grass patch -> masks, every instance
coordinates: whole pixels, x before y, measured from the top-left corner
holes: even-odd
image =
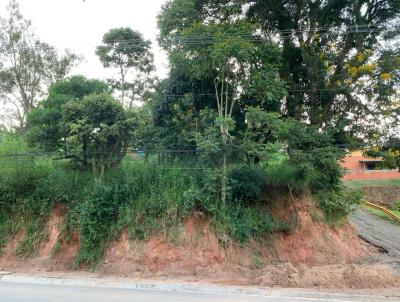
[[[400,186],[400,179],[388,179],[386,180],[360,180],[344,181],[345,186],[351,189],[357,189],[365,187],[379,187],[396,186]]]
[[[400,222],[395,220],[389,216],[388,216],[382,212],[376,209],[368,207],[364,205],[361,207],[370,213],[382,218],[396,224],[399,224],[400,226]],[[396,210],[390,210],[391,212],[400,217],[400,211]]]

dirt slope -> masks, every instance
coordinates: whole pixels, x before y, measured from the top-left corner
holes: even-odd
[[[378,252],[358,238],[351,226],[347,224],[339,228],[334,228],[322,223],[320,211],[314,207],[311,199],[296,200],[298,216],[298,226],[289,234],[266,235],[263,239],[251,241],[242,246],[227,240],[224,248],[210,228],[210,221],[204,214],[194,211],[182,227],[181,237],[173,244],[162,237],[151,238],[147,241],[130,240],[126,231],[121,232],[119,240],[110,242],[98,271],[102,274],[135,278],[153,278],[176,279],[190,281],[205,281],[226,284],[296,287],[346,288],[374,288],[400,286],[400,277],[387,265],[362,265],[356,263]],[[50,217],[48,225],[49,233],[49,240],[45,242],[36,257],[22,261],[16,258],[13,252],[20,237],[9,243],[0,259],[0,267],[18,271],[54,271],[65,272],[71,269],[74,258],[79,247],[79,238],[75,235],[69,242],[59,233],[64,213],[55,208]],[[280,207],[271,207],[272,212],[283,219],[294,216],[295,210],[289,204],[281,203]]]
[[[362,187],[364,188],[360,189],[366,193],[365,198],[368,201],[375,203],[380,204],[389,208],[392,209],[395,207],[396,202],[400,202],[400,187],[398,186],[389,186],[377,187],[372,186],[368,187]]]

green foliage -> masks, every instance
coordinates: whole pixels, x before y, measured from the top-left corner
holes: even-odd
[[[238,143],[241,143],[241,148],[248,161],[259,164],[267,173],[267,183],[271,186],[285,188],[290,187],[298,189],[309,189],[313,192],[331,190],[335,190],[341,183],[342,169],[338,160],[344,156],[344,152],[332,145],[332,135],[328,132],[320,132],[316,127],[310,126],[289,118],[285,119],[280,117],[277,113],[267,113],[259,107],[247,107],[246,112],[247,127]]]
[[[398,1],[386,0],[381,2],[337,1],[320,1],[316,3],[305,3],[300,1],[259,0],[250,2],[246,1],[235,1],[243,6],[239,16],[245,11],[248,18],[263,28],[264,33],[281,31],[278,38],[282,41],[282,54],[283,62],[280,74],[290,88],[286,102],[286,108],[288,115],[300,120],[305,114],[315,126],[330,125],[338,131],[346,129],[347,133],[362,132],[369,129],[363,124],[359,124],[347,119],[349,111],[367,115],[368,111],[363,102],[364,98],[376,108],[381,108],[373,113],[378,115],[386,110],[386,105],[396,98],[395,85],[392,81],[399,75],[391,70],[396,69],[395,54],[398,50],[389,43],[384,48],[376,48],[380,40],[395,41],[399,30],[386,29],[391,33],[383,34],[377,31],[361,30],[354,32],[353,28],[368,24],[373,24],[378,27],[397,22],[398,14]],[[338,28],[330,31],[316,33],[308,32],[311,28],[303,24],[313,24],[318,28]],[[305,36],[298,33],[286,33],[294,28],[300,29]],[[348,27],[351,34],[338,29]],[[379,117],[375,126],[381,127]],[[374,14],[364,14],[365,11],[374,11]],[[387,72],[390,76],[381,76]]]
[[[107,85],[103,82],[95,80],[88,80],[80,76],[75,76],[55,84],[50,88],[48,99],[41,102],[40,106],[29,115],[28,120],[31,128],[27,135],[30,143],[46,151],[59,151],[63,157],[69,158],[77,166],[84,169],[92,169],[95,175],[102,175],[104,171],[118,165],[125,154],[132,135],[132,131],[135,123],[133,114],[125,111],[120,103],[116,101],[107,93],[108,89]]]
[[[63,124],[67,134],[65,139],[71,155],[77,161],[85,168],[91,167],[95,175],[101,168],[101,175],[105,169],[109,169],[117,166],[125,155],[130,139],[133,126],[133,122],[120,104],[107,94],[85,96],[81,101],[73,101],[66,104],[63,108]]]
[[[0,95],[3,99],[12,104],[10,107],[12,113],[11,124],[18,122],[17,128],[22,129],[26,128],[26,117],[29,112],[36,107],[39,98],[50,84],[65,77],[76,64],[79,60],[78,56],[69,52],[61,56],[55,47],[41,41],[35,34],[32,29],[32,24],[30,20],[25,19],[21,13],[19,5],[16,0],[11,0],[7,8],[7,16],[0,16],[0,43],[1,47],[0,56]]]
[[[383,159],[383,167],[391,169],[396,169],[396,168],[400,171],[400,137],[391,136],[386,140],[382,146],[375,146],[364,152],[364,156],[375,157],[373,158],[382,157]]]
[[[63,80],[56,82],[50,86],[48,93],[48,97],[47,101],[43,101],[41,105],[46,108],[46,107],[50,107],[62,108],[58,106],[72,99],[73,100],[82,99],[86,96],[93,94],[109,93],[110,89],[108,85],[104,82],[99,80],[93,79],[88,79],[83,76],[75,75]],[[59,100],[57,103],[57,98]]]
[[[261,196],[265,191],[267,182],[267,178],[265,172],[259,167],[255,167],[244,165],[231,167],[228,176],[229,181],[230,193],[233,199],[243,201],[246,203],[259,200]]]
[[[115,28],[104,34],[102,43],[104,44],[97,47],[96,53],[105,67],[118,67],[122,66],[124,69],[132,67],[137,68],[147,68],[142,64],[149,60],[150,41],[144,40],[142,34],[129,28]]]
[[[15,156],[11,158],[7,157],[0,158],[0,233],[1,237],[0,242],[0,248],[10,237],[15,236],[24,229],[26,234],[19,243],[16,249],[16,254],[21,257],[29,256],[35,253],[40,244],[47,234],[43,227],[53,200],[51,192],[43,187],[44,182],[50,167],[47,160],[35,161],[29,157],[21,157]],[[8,138],[9,143],[5,142],[1,151],[13,149],[12,147],[17,147],[19,152],[22,149],[18,139]]]
[[[395,209],[396,211],[400,211],[400,200],[397,200],[395,203]]]
[[[332,138],[329,132],[320,132],[317,128],[303,124],[298,122],[292,121],[287,135],[288,147],[288,152],[290,160],[298,167],[298,176],[309,180],[311,190],[315,191],[334,190],[341,184],[341,178],[343,174],[343,170],[340,165],[339,161],[344,155],[344,151],[332,145]]]
[[[125,188],[129,190],[129,196],[126,203],[121,210],[122,211],[120,223],[126,226],[129,234],[131,238],[143,239],[153,235],[158,235],[163,234],[167,236],[170,229],[179,225],[179,222],[186,216],[192,207],[184,207],[185,192],[192,186],[192,181],[187,171],[172,167],[163,169],[154,164],[145,165],[132,162],[133,163],[126,163],[124,174],[126,178]],[[130,171],[136,171],[131,176]]]
[[[349,188],[352,189],[360,189],[366,187],[385,187],[396,186],[396,187],[400,186],[400,179],[384,179],[382,180],[360,180],[344,181],[344,185]]]
[[[176,68],[184,71],[191,79],[212,79],[215,83],[214,92],[218,97],[217,102],[221,106],[217,109],[222,111],[224,106],[228,108],[223,115],[219,110],[220,117],[227,117],[232,115],[234,104],[244,101],[246,95],[251,97],[254,101],[270,110],[279,110],[279,99],[285,95],[284,83],[278,79],[277,74],[280,62],[279,55],[279,48],[272,43],[256,43],[251,39],[244,37],[239,33],[248,32],[250,36],[255,30],[251,23],[240,20],[228,22],[220,23],[211,22],[207,24],[197,22],[188,27],[183,29],[181,33],[182,37],[176,41],[177,50],[170,53],[171,64]],[[207,39],[212,37],[207,47],[198,43],[186,43],[184,39]]]
[[[340,221],[349,214],[355,205],[360,204],[364,196],[364,193],[360,191],[348,191],[343,188],[341,190],[333,191],[327,191],[321,192],[316,195],[320,207],[325,214],[326,218],[329,222],[336,222]]]
[[[229,235],[235,240],[243,244],[251,238],[264,236],[275,231],[284,229],[284,226],[276,222],[268,213],[265,209],[258,209],[254,207],[243,206],[239,204],[230,206],[220,215],[223,215],[222,220],[226,225],[226,229]]]
[[[97,47],[96,53],[105,68],[112,67],[117,68],[119,73],[120,78],[116,81],[112,80],[111,82],[114,87],[121,91],[121,103],[132,109],[136,94],[145,92],[152,80],[148,75],[154,70],[153,61],[153,55],[151,52],[151,41],[145,40],[140,32],[127,28],[115,28],[105,33],[102,40],[103,44]],[[133,83],[127,82],[126,77],[131,69],[135,69],[135,75],[136,79]],[[126,104],[125,100],[126,90],[131,90],[132,94],[129,101]]]
[[[253,267],[256,269],[261,269],[265,266],[262,255],[260,252],[254,252],[253,257]]]
[[[82,76],[73,76],[69,78],[55,83],[50,86],[47,99],[40,102],[38,108],[31,111],[27,118],[27,124],[29,128],[28,135],[28,140],[30,144],[36,146],[45,151],[57,151],[65,149],[65,139],[67,135],[67,130],[62,122],[63,116],[62,108],[67,103],[72,101],[81,100],[86,96],[93,94],[99,94],[109,92],[109,88],[106,83],[98,80],[89,80]]]
[[[154,125],[152,118],[152,114],[150,106],[147,104],[137,108],[135,108],[130,111],[131,119],[135,121],[135,127],[132,133],[131,144],[135,149],[144,151],[146,156],[145,160],[148,161],[149,151],[157,149],[157,140],[158,136],[157,134],[157,130]]]
[[[303,171],[297,167],[287,158],[281,158],[283,159],[273,161],[269,161],[263,165],[265,165],[264,169],[266,174],[266,182],[269,187],[276,188],[281,188],[286,189],[289,187],[299,190],[308,188],[309,182],[308,175],[298,175]]]
[[[94,268],[100,261],[110,233],[112,224],[114,219],[114,224],[118,213],[118,207],[116,203],[120,201],[114,196],[114,188],[100,183],[96,183],[91,187],[86,187],[85,197],[79,211],[80,216],[79,221],[80,247],[79,252],[75,260],[77,267],[84,263],[87,263]]]

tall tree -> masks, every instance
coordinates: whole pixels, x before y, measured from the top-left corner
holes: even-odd
[[[235,1],[246,5],[247,16],[264,30],[264,34],[276,37],[282,45],[283,64],[280,72],[281,76],[289,86],[289,94],[286,101],[286,114],[299,119],[308,119],[312,124],[322,127],[331,126],[339,128],[354,128],[357,132],[357,126],[365,127],[366,117],[379,115],[381,106],[387,106],[396,92],[395,87],[399,80],[398,76],[399,62],[396,58],[398,54],[395,49],[391,49],[389,41],[395,41],[398,34],[398,21],[400,9],[400,0],[369,1],[363,0],[346,1],[338,0],[322,1],[274,0],[268,1],[260,0],[242,1]],[[387,64],[388,60],[395,64]]]
[[[103,44],[97,47],[96,52],[104,67],[108,68],[110,67],[117,68],[119,73],[119,79],[110,82],[114,87],[121,91],[121,103],[130,108],[134,106],[137,96],[142,96],[151,85],[152,83],[151,73],[154,69],[153,60],[153,55],[151,52],[151,42],[143,38],[142,34],[129,28],[115,28],[103,35]],[[126,80],[130,71],[135,71],[134,80],[130,82]],[[130,94],[127,103],[125,99],[128,90]]]
[[[227,147],[235,122],[233,113],[246,96],[250,96],[260,104],[267,104],[272,108],[284,95],[285,91],[283,83],[277,77],[279,58],[279,50],[272,43],[256,42],[256,35],[244,36],[240,33],[247,32],[253,32],[253,28],[248,22],[238,21],[219,23],[210,22],[206,24],[198,22],[189,27],[184,28],[180,34],[180,38],[176,41],[175,48],[170,54],[170,58],[172,65],[187,69],[187,74],[194,79],[211,79],[214,86],[214,95],[209,97],[215,99],[218,116],[217,122],[221,140],[222,173],[221,178],[221,200],[223,204],[226,200],[227,182]]]
[[[79,60],[77,56],[68,52],[63,56],[59,56],[55,48],[39,40],[32,31],[31,22],[23,17],[20,11],[19,6],[16,0],[12,0],[7,7],[8,16],[0,19],[0,74],[1,82],[0,86],[3,105],[12,107],[11,111],[18,122],[20,128],[24,128],[27,114],[37,105],[38,98],[42,97],[48,86],[52,83],[66,76]]]
[[[308,0],[304,1],[294,0],[281,1],[277,0],[268,1],[262,0],[169,0],[163,7],[162,13],[159,17],[160,37],[166,50],[174,50],[174,42],[185,27],[191,26],[194,22],[215,22],[219,23],[247,19],[257,27],[262,38],[271,38],[279,42],[282,49],[282,63],[279,76],[287,83],[288,95],[282,102],[282,109],[286,115],[315,125],[321,128],[333,128],[346,135],[362,133],[378,127],[388,108],[398,99],[399,66],[398,54],[399,14],[400,0],[368,1],[364,0],[346,1],[341,0],[319,1]]]

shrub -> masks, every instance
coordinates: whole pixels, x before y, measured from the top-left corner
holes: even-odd
[[[363,193],[359,191],[346,191],[343,187],[339,190],[335,191],[326,191],[318,193],[316,196],[319,203],[319,207],[322,209],[325,214],[328,221],[331,222],[335,222],[339,221],[349,214],[352,210],[354,205],[360,203],[363,197]]]
[[[273,218],[264,210],[256,209],[258,208],[244,206],[240,205],[234,205],[227,208],[225,214],[226,224],[228,233],[237,241],[240,243],[244,243],[248,240],[253,237],[257,237],[270,233],[279,229],[279,224],[275,222]]]
[[[277,187],[286,188],[289,186],[296,189],[308,188],[309,180],[305,171],[307,167],[299,166],[301,165],[295,166],[288,158],[268,162],[264,164],[265,167],[266,179],[268,186],[273,187]]]
[[[265,192],[266,184],[266,174],[261,168],[254,166],[241,166],[234,166],[229,172],[228,178],[231,191],[231,200],[241,200],[245,202],[249,202],[258,200],[262,193]]]
[[[115,221],[118,213],[118,200],[114,196],[114,188],[100,183],[96,183],[93,188],[88,187],[85,193],[85,199],[80,208],[79,230],[80,232],[80,248],[76,260],[76,266],[86,262],[92,267],[96,267],[102,257],[104,249],[107,243],[113,221]]]

